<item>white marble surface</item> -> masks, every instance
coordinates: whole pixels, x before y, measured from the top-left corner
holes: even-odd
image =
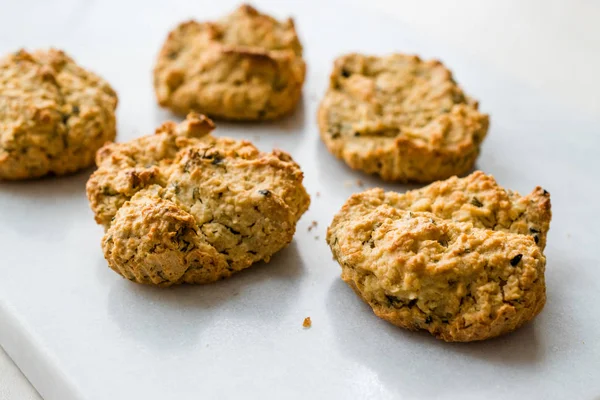
[[[0,399],[7,400],[36,400],[41,398],[33,387],[4,351],[0,347]]]
[[[7,248],[0,259],[0,310],[20,317],[3,321],[0,332],[10,325],[11,337],[4,337],[47,399],[126,398],[136,380],[150,385],[160,379],[165,387],[148,391],[148,399],[169,387],[185,389],[194,373],[172,374],[186,362],[185,351],[252,386],[252,371],[261,365],[265,382],[282,382],[268,388],[272,396],[292,388],[297,395],[353,393],[359,397],[452,398],[453,393],[465,398],[486,392],[478,380],[491,379],[491,372],[506,380],[492,383],[495,395],[535,398],[558,398],[568,390],[573,398],[598,398],[600,387],[592,378],[600,368],[598,313],[588,305],[598,301],[598,256],[592,251],[598,234],[598,164],[596,160],[600,83],[599,3],[590,1],[419,1],[370,0],[360,29],[346,22],[341,29],[314,30],[310,25],[326,19],[302,10],[298,23],[311,65],[303,110],[281,126],[255,127],[249,138],[260,137],[260,147],[281,146],[302,161],[318,155],[317,167],[327,168],[330,177],[305,166],[310,193],[323,192],[301,223],[295,242],[276,262],[247,272],[216,288],[155,292],[123,283],[106,269],[97,246],[100,232],[93,224],[80,189],[86,174],[63,180],[57,185],[0,187],[0,237]],[[366,37],[397,29],[397,48],[443,58],[454,68],[458,78],[492,116],[492,130],[478,166],[496,175],[502,184],[524,191],[539,183],[551,190],[555,215],[548,247],[549,306],[533,324],[506,338],[469,347],[446,346],[424,336],[400,332],[378,321],[337,280],[338,269],[328,258],[326,246],[305,231],[312,218],[318,220],[320,240],[331,214],[354,188],[340,184],[357,176],[327,157],[315,136],[313,113],[328,74],[331,47],[319,42],[339,40],[341,49],[369,50],[365,41],[350,39],[362,31]],[[147,65],[168,27],[185,16],[203,17],[205,7],[179,0],[166,7],[150,2],[103,2],[60,0],[54,2],[1,0],[0,49],[2,53],[21,47],[62,46],[113,82],[122,97],[119,112],[120,140],[147,132],[169,115],[154,108]],[[39,397],[4,353],[0,352],[0,399],[34,399]],[[517,385],[525,377],[545,383],[538,391],[511,393],[504,384]],[[259,335],[228,369],[225,357],[247,341],[244,335]],[[48,275],[49,280],[64,274],[53,293],[44,283],[27,280],[48,273],[43,264],[57,271]],[[41,214],[41,226],[24,219],[23,204],[54,214]],[[280,2],[266,1],[282,15],[311,2]],[[281,307],[264,311],[268,295],[282,295]],[[246,135],[239,126],[221,125],[221,133],[239,137]],[[472,393],[454,370],[473,373]],[[334,10],[340,17],[355,13],[367,2],[355,0],[353,10]],[[304,316],[312,315],[315,326],[307,332],[299,328]],[[207,393],[231,395],[237,388],[229,379],[222,390]],[[393,48],[389,37],[372,46],[374,52]],[[162,363],[154,377],[142,364]],[[234,1],[221,1],[221,10],[228,11]],[[432,375],[429,387],[419,372]],[[224,375],[206,375],[217,383]],[[295,383],[290,373],[307,380]],[[370,186],[378,181],[361,177]],[[77,282],[64,284],[64,275]],[[114,339],[112,344],[103,342],[103,336]],[[449,392],[439,388],[445,379]],[[147,74],[131,74],[134,67]],[[257,384],[255,394],[267,388]],[[271,331],[256,330],[257,323]],[[97,378],[110,377],[97,386]],[[295,366],[286,366],[292,355]],[[207,13],[216,15],[216,5]],[[29,332],[25,338],[14,332]]]

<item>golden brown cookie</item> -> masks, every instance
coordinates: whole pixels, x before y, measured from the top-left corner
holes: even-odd
[[[546,300],[544,274],[546,261],[543,252],[551,216],[549,193],[538,187],[526,197],[499,187],[492,177],[477,171],[464,179],[454,178],[403,194],[374,189],[352,195],[335,217],[328,230],[327,239],[335,258],[342,267],[342,279],[352,287],[360,297],[372,307],[376,315],[398,326],[413,330],[425,330],[446,341],[470,341],[486,339],[512,331],[533,318],[542,310]]]
[[[0,59],[0,180],[15,180],[36,178],[48,175],[62,175],[71,173],[93,164],[95,152],[107,142],[114,140],[116,134],[115,111],[117,104],[117,95],[107,82],[79,66],[61,50],[50,49],[30,52],[22,50]]]
[[[305,63],[302,57],[302,47],[298,39],[292,18],[281,22],[247,5],[242,5],[235,11],[217,22],[203,22],[189,21],[181,24],[170,33],[160,52],[154,72],[154,87],[160,105],[180,114],[185,114],[190,111],[198,111],[213,117],[235,120],[268,120],[277,118],[292,111],[298,102],[305,77]]]
[[[96,161],[98,169],[87,182],[87,195],[96,220],[106,231],[101,246],[111,268],[126,278],[135,282],[165,286],[181,283],[206,283],[225,278],[262,260],[268,262],[272,255],[291,242],[297,222],[309,205],[310,199],[302,183],[303,175],[299,167],[287,153],[276,150],[271,153],[261,152],[249,142],[214,137],[208,133],[215,127],[207,117],[191,113],[183,123],[168,122],[158,128],[155,135],[142,137],[126,143],[110,144],[99,150]]]
[[[429,182],[467,173],[472,168],[479,153],[481,144],[487,133],[489,123],[488,116],[479,112],[477,102],[465,95],[460,87],[454,82],[451,72],[437,60],[425,61],[416,56],[397,54],[381,57],[350,54],[338,58],[335,62],[329,86],[318,112],[318,121],[322,139],[331,153],[343,160],[352,168],[381,176],[384,180],[404,182]]]

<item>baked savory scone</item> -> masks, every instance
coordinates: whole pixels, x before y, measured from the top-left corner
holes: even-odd
[[[108,83],[94,74],[80,67],[61,50],[49,49],[30,52],[23,50],[8,55],[0,59],[0,180],[15,180],[37,178],[47,175],[65,175],[92,165],[96,151],[108,141],[114,140],[116,134],[115,111],[118,96]]]
[[[247,5],[242,5],[235,12],[216,22],[203,22],[189,21],[181,24],[169,34],[160,52],[154,73],[154,85],[159,104],[179,114],[196,111],[215,117],[234,120],[268,120],[277,118],[292,111],[299,100],[305,76],[305,63],[302,57],[302,47],[298,39],[292,18],[281,22]]]
[[[335,258],[342,267],[342,277],[373,309],[376,315],[398,326],[414,330],[425,330],[446,341],[470,341],[486,339],[512,331],[533,318],[542,310],[546,300],[544,274],[546,261],[543,252],[551,216],[549,193],[538,187],[526,197],[499,187],[493,178],[476,171],[465,179],[453,178],[402,194],[373,189],[351,196],[335,217],[326,235]]]
[[[208,133],[214,128],[213,122],[201,115],[191,113],[182,124],[167,122],[158,128],[155,135],[142,137],[126,143],[109,144],[98,151],[96,161],[98,169],[87,182],[87,195],[96,220],[106,230],[101,246],[110,267],[127,279],[140,283],[168,286],[179,283],[206,283],[225,278],[259,261],[269,261],[270,257],[291,242],[297,222],[309,205],[310,199],[302,183],[303,175],[299,167],[288,154],[277,150],[271,153],[261,152],[249,142],[214,137]]]
[[[352,168],[379,175],[386,181],[413,182],[430,182],[469,172],[473,166],[488,129],[488,116],[479,112],[477,102],[465,95],[460,87],[454,82],[451,72],[437,60],[425,61],[416,56],[397,54],[381,57],[350,54],[338,58],[335,62],[329,86],[318,112],[318,121],[322,139],[331,153],[343,160]]]

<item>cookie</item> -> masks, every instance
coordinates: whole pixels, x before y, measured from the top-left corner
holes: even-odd
[[[126,143],[108,144],[99,150],[96,161],[98,168],[87,183],[87,195],[97,222],[105,228],[102,247],[109,266],[118,273],[134,282],[163,286],[184,283],[207,283],[225,278],[260,261],[268,262],[272,255],[290,243],[295,232],[296,223],[309,206],[310,199],[302,183],[303,175],[299,167],[287,153],[276,150],[271,153],[260,152],[251,142],[211,136],[213,124],[207,117],[191,113],[183,123],[167,122],[158,128],[155,135],[141,137]]]
[[[234,120],[271,120],[290,113],[299,101],[305,76],[305,63],[302,57],[302,50],[292,18],[281,22],[247,5],[243,5],[235,11],[217,22],[203,22],[189,21],[181,24],[170,32],[160,52],[154,72],[154,87],[159,104],[179,114],[185,114],[191,111],[198,111],[213,117]]]
[[[335,217],[328,230],[327,239],[335,258],[342,266],[342,278],[371,307],[377,316],[398,326],[412,330],[425,330],[446,341],[469,341],[482,340],[510,332],[536,316],[542,309],[546,300],[544,275],[546,262],[543,251],[551,217],[549,193],[539,187],[526,196],[500,188],[491,176],[476,172],[464,179],[454,178],[403,194],[374,189],[352,195]]]
[[[79,66],[61,50],[50,49],[31,52],[21,50],[0,59],[0,180],[17,180],[37,178],[49,175],[61,175],[68,174],[92,165],[96,151],[107,142],[114,140],[116,133],[115,110],[117,103],[117,94],[106,81]]]
[[[426,183],[468,173],[472,168],[480,151],[480,145],[486,136],[489,124],[488,116],[479,112],[477,102],[467,96],[454,81],[451,72],[437,60],[425,61],[416,56],[397,54],[381,57],[350,54],[338,58],[335,62],[328,89],[318,111],[318,121],[322,140],[331,153],[345,162],[351,168],[378,175],[386,181],[413,182]]]

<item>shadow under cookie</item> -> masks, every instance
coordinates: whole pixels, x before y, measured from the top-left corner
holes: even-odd
[[[531,370],[531,365],[541,364],[545,357],[540,342],[538,321],[529,323],[516,332],[483,342],[463,343],[443,343],[425,332],[412,332],[394,326],[376,317],[369,306],[361,301],[343,281],[336,279],[330,288],[326,300],[326,307],[340,351],[348,358],[374,371],[387,388],[400,396],[410,396],[418,393],[420,398],[437,398],[445,393],[452,392],[456,397],[467,396],[473,393],[473,385],[489,383],[489,372],[501,373],[504,381],[511,376],[521,376]],[[389,367],[397,364],[397,368]]]
[[[2,211],[0,215],[0,224],[12,230],[15,234],[25,237],[32,237],[39,236],[49,241],[60,241],[64,239],[61,235],[57,234],[56,226],[64,226],[71,223],[70,218],[66,218],[60,210],[69,210],[67,215],[75,215],[74,209],[88,210],[85,198],[85,183],[90,175],[91,169],[87,169],[78,173],[62,177],[46,177],[30,181],[0,182],[0,193],[2,197],[0,204]],[[35,210],[35,218],[31,218],[31,210]]]
[[[101,268],[106,268],[106,274],[114,275],[108,298],[108,312],[114,322],[132,341],[146,347],[163,352],[181,351],[198,346],[203,340],[203,331],[226,321],[236,321],[235,326],[244,325],[249,329],[259,332],[265,324],[274,325],[292,305],[300,288],[296,281],[304,272],[305,268],[295,240],[290,245],[273,256],[271,262],[258,264],[237,274],[229,279],[205,285],[184,285],[168,288],[159,288],[131,283],[111,272],[105,262]],[[286,293],[273,299],[272,293]]]

